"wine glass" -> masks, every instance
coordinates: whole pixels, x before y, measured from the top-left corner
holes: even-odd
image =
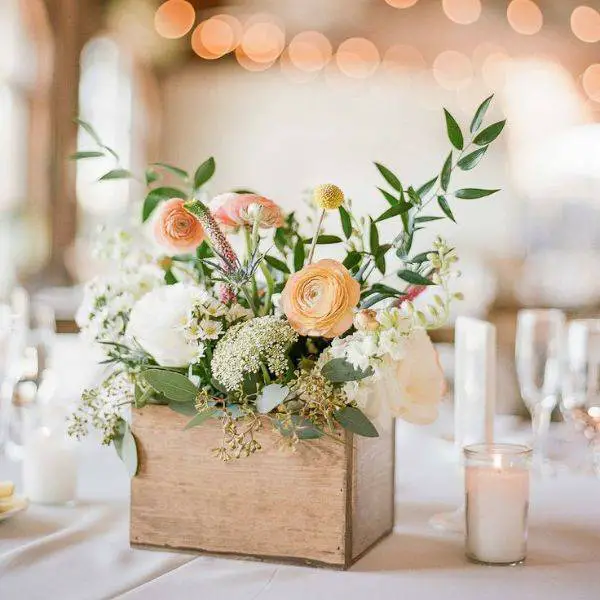
[[[546,463],[546,442],[552,412],[557,403],[561,382],[561,347],[563,340],[565,324],[565,316],[562,311],[554,309],[527,309],[518,312],[515,353],[516,357],[516,367],[521,394],[524,402],[531,414],[532,420],[533,444],[534,456],[538,465]]]
[[[600,319],[582,319],[573,321],[569,324],[562,382],[562,400],[561,409],[565,419],[573,424],[576,430],[581,431],[589,442],[596,471],[598,471],[600,455]]]

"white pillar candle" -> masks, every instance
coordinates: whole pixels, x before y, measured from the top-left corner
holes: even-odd
[[[76,495],[77,473],[77,460],[74,447],[63,435],[57,433],[46,427],[41,427],[32,431],[25,445],[23,459],[23,483],[24,493],[32,502],[48,504],[63,504],[74,500]]]
[[[491,454],[491,464],[484,464],[480,461],[469,465],[468,456],[465,477],[466,501],[466,550],[468,557],[479,562],[494,564],[513,564],[523,561],[526,554],[528,505],[529,501],[529,471],[526,464],[510,462],[506,463],[502,454]]]

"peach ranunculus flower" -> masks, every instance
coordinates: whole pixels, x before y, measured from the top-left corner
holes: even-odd
[[[193,252],[202,242],[205,238],[205,232],[200,222],[183,207],[184,199],[172,198],[161,205],[158,210],[154,222],[154,234],[157,241],[160,245],[173,252]]]
[[[290,277],[282,293],[281,306],[292,327],[302,335],[329,338],[333,338],[342,334],[353,325],[353,310],[360,300],[360,286],[340,262],[330,259],[324,259],[307,266]]]
[[[225,193],[217,196],[209,203],[209,209],[219,224],[230,231],[236,230],[242,226],[253,226],[257,207],[260,207],[260,228],[276,228],[282,226],[284,221],[282,209],[271,200],[256,194]]]

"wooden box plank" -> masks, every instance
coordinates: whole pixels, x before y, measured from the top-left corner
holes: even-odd
[[[344,568],[393,528],[393,431],[374,439],[360,438],[344,432],[344,444],[326,437],[297,444],[296,452],[282,451],[278,446],[281,437],[267,423],[256,435],[263,449],[249,457],[226,463],[214,457],[211,450],[219,445],[222,433],[219,421],[210,421],[199,427],[183,431],[187,418],[161,406],[150,406],[134,412],[132,428],[137,440],[141,470],[132,481],[131,500],[131,544],[138,545],[318,564]]]

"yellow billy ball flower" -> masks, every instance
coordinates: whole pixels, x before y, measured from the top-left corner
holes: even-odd
[[[318,186],[314,189],[313,196],[316,205],[324,210],[332,210],[337,208],[343,204],[344,200],[344,193],[340,188],[333,184],[323,184]]]

